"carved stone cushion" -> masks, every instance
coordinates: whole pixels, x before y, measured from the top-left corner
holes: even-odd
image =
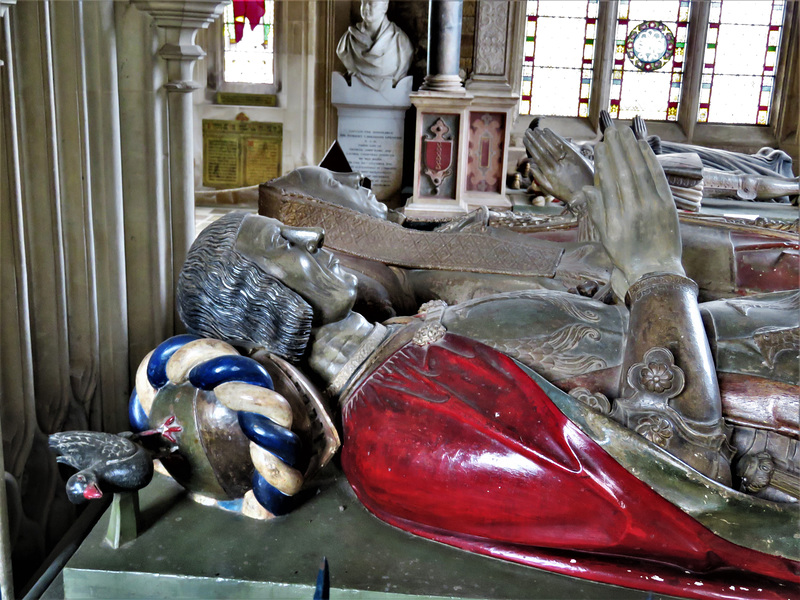
[[[428,269],[527,276],[553,277],[563,251],[558,245],[547,241],[528,239],[519,243],[501,240],[483,233],[467,232],[428,232],[409,229],[388,221],[368,216],[312,197],[288,193],[263,183],[259,189],[259,214],[277,219],[288,225],[302,227],[322,227],[325,231],[324,245],[328,248],[354,256],[405,268]]]

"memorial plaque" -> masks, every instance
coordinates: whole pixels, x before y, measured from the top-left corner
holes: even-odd
[[[402,122],[381,118],[366,118],[344,117],[340,115],[338,140],[352,168],[370,178],[373,190],[378,198],[386,198],[400,187],[402,175],[403,141]]]
[[[229,188],[256,185],[281,175],[282,143],[282,124],[249,121],[203,120],[203,185],[216,188]]]
[[[411,90],[412,77],[405,77],[395,88],[387,87],[379,91],[370,88],[354,78],[350,85],[340,73],[332,73],[332,102],[338,110],[338,141],[352,168],[371,180],[373,192],[379,200],[390,200],[399,193],[402,183],[405,114],[410,105],[409,95]]]
[[[216,103],[219,104],[243,106],[250,106],[273,107],[277,107],[277,96],[273,94],[256,94],[225,92],[217,92],[216,97]]]

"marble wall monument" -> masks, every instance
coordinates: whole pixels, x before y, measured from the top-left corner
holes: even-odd
[[[399,192],[402,180],[405,111],[411,106],[409,98],[413,78],[407,75],[413,52],[411,43],[405,33],[386,17],[387,1],[361,0],[362,21],[349,27],[338,43],[337,54],[346,69],[346,74],[332,73],[332,102],[338,112],[338,141],[353,168],[370,179],[376,196],[382,200],[389,200]]]

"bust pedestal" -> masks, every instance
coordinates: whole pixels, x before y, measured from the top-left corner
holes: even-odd
[[[338,110],[338,141],[352,167],[367,177],[372,181],[372,189],[379,200],[386,201],[399,193],[402,181],[403,165],[404,122],[406,110],[411,106],[410,99],[412,76],[402,78],[394,88],[388,79],[378,91],[366,86],[354,76],[349,86],[342,73],[334,72],[332,76],[332,103]]]
[[[508,96],[495,97],[475,94],[463,89],[450,92],[422,90],[413,94],[411,100],[417,109],[415,145],[414,186],[413,196],[403,211],[407,216],[419,218],[456,216],[482,206],[505,210],[512,206],[506,195],[506,168],[510,131],[516,99]]]

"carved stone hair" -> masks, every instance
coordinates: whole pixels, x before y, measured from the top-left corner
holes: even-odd
[[[201,336],[221,339],[236,345],[251,347],[262,347],[288,360],[298,360],[302,355],[309,340],[312,318],[312,308],[305,300],[274,277],[266,274],[253,262],[234,248],[236,239],[247,212],[234,212],[220,218],[201,232],[190,249],[179,277],[177,296],[178,310],[181,320],[190,332]]]

